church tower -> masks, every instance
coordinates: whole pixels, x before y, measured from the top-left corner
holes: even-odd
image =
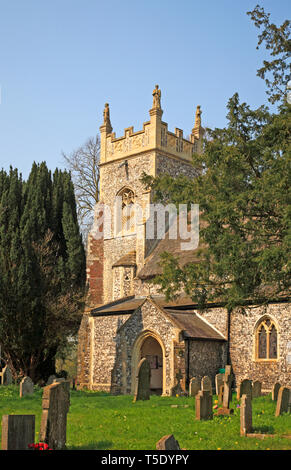
[[[111,217],[109,229],[105,230],[104,238],[96,240],[93,231],[89,237],[87,264],[87,273],[89,284],[90,305],[94,307],[99,304],[106,303],[134,294],[134,277],[143,266],[152,241],[146,239],[145,228],[145,221],[146,207],[151,201],[151,194],[144,187],[140,180],[143,173],[154,176],[165,172],[175,177],[180,174],[195,175],[195,170],[191,164],[193,152],[201,152],[202,146],[203,129],[201,125],[201,106],[197,106],[194,125],[189,140],[184,138],[183,130],[176,128],[174,133],[169,131],[167,123],[162,121],[161,92],[157,84],[153,92],[153,103],[149,113],[150,121],[144,122],[142,130],[134,132],[133,126],[126,128],[122,137],[117,137],[113,131],[110,118],[109,103],[105,104],[103,115],[103,123],[100,128],[100,206],[105,205],[107,212],[101,213],[104,217]],[[142,211],[137,218],[137,208]]]
[[[78,362],[78,382],[80,386],[86,386],[93,381],[92,374],[93,353],[95,340],[92,336],[94,320],[90,315],[91,310],[122,298],[141,295],[136,286],[139,285],[138,273],[144,266],[155,241],[146,237],[146,209],[151,201],[152,195],[142,184],[141,179],[143,173],[154,176],[165,173],[174,177],[183,174],[194,177],[196,173],[192,163],[192,154],[202,150],[202,141],[204,130],[201,125],[201,106],[197,106],[193,129],[189,139],[184,138],[183,130],[176,128],[174,132],[169,131],[167,123],[162,121],[161,92],[157,84],[152,93],[153,99],[148,121],[144,122],[142,130],[134,131],[133,127],[127,127],[122,137],[116,137],[111,124],[109,104],[105,104],[103,115],[103,122],[100,128],[100,200],[93,228],[88,237],[87,254],[87,271],[88,293],[86,307],[79,331]],[[108,327],[111,332],[119,327],[112,320]],[[141,209],[141,214],[137,217],[137,209]]]

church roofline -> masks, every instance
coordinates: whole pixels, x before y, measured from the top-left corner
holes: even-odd
[[[90,310],[90,316],[97,316],[122,315],[132,313],[138,308],[139,308],[146,299],[150,300],[162,310],[166,314],[171,311],[182,314],[190,310],[201,310],[201,307],[187,296],[181,296],[173,301],[166,301],[164,296],[143,296],[137,297],[133,295],[132,296],[121,298],[109,303],[97,307]],[[206,304],[205,309],[221,308],[225,308],[225,304],[221,302],[214,302]],[[269,304],[277,304],[290,302],[290,298],[286,298],[284,299],[274,300],[269,302]],[[253,301],[247,301],[244,306],[247,307],[251,305],[260,306]]]

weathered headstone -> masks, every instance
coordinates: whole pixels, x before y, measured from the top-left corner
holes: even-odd
[[[209,392],[212,396],[212,384],[211,380],[208,376],[204,376],[201,381],[201,390],[204,391],[209,391]]]
[[[64,449],[66,444],[66,433],[67,413],[69,412],[70,400],[70,384],[68,380],[67,382],[54,383],[44,388],[42,400],[42,414],[39,438],[40,442],[44,442],[48,444],[51,449],[56,450]]]
[[[179,379],[178,382],[171,390],[171,394],[172,396],[176,396],[179,395],[179,396],[183,394],[183,390]]]
[[[138,369],[137,378],[136,389],[134,397],[134,402],[140,400],[146,400],[150,399],[150,383],[151,373],[149,361],[145,358],[144,358],[139,362]]]
[[[239,401],[243,394],[245,394],[252,398],[252,384],[251,380],[247,379],[243,379],[239,385],[237,393],[237,398]]]
[[[220,386],[223,385],[224,381],[224,374],[220,373],[217,373],[215,377],[215,381],[216,395],[219,395]]]
[[[260,381],[255,381],[254,383],[253,381],[252,390],[252,398],[260,397],[261,395],[261,385],[262,385]]]
[[[281,384],[277,382],[277,383],[274,384],[272,388],[272,399],[273,401],[277,401],[278,395],[279,390],[281,386]]]
[[[277,417],[283,413],[288,413],[289,407],[289,397],[290,391],[287,387],[281,386],[283,387],[280,387],[278,394],[276,410],[275,415]]]
[[[201,384],[199,379],[196,377],[192,377],[194,378],[191,378],[189,386],[189,396],[197,396],[195,395],[199,392]]]
[[[1,381],[1,385],[11,385],[12,383],[12,374],[10,369],[8,365],[6,365],[2,370],[1,376],[2,380]]]
[[[231,366],[226,365],[225,370],[224,384],[223,401],[223,408],[228,409],[229,407],[230,402],[232,398],[232,388],[233,376],[231,370]]]
[[[1,446],[2,450],[28,450],[28,445],[34,443],[35,435],[35,415],[2,415],[2,442]]]
[[[212,401],[212,393],[211,395],[209,391],[201,391],[203,390],[199,391],[195,398],[195,411],[196,419],[199,420],[208,420],[213,418]]]
[[[47,386],[52,384],[56,378],[56,376],[54,375],[50,375],[47,381],[47,385],[46,383]]]
[[[24,377],[20,383],[20,397],[22,397],[26,395],[32,395],[34,391],[34,386],[33,382],[30,377]]]
[[[172,433],[171,435],[167,435],[162,437],[156,444],[156,449],[159,450],[181,450],[178,442],[174,437]]]
[[[233,377],[231,369],[231,366],[227,365],[226,367],[225,365],[225,371],[223,389],[221,388],[221,394],[219,398],[220,402],[222,398],[222,408],[219,408],[215,414],[216,415],[228,415],[233,414],[233,409],[229,409],[230,402],[232,399],[232,387]]]
[[[221,405],[223,404],[223,399],[224,385],[220,385],[219,389],[218,398],[218,404]]]
[[[64,378],[55,378],[52,383],[57,383],[64,382],[67,380]]]
[[[243,394],[241,398],[240,415],[240,432],[241,436],[246,436],[247,434],[252,432],[252,400],[250,396],[245,394]]]

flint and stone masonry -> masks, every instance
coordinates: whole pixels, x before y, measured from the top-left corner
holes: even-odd
[[[230,314],[220,304],[213,304],[203,311],[199,311],[193,301],[184,294],[174,302],[167,302],[151,282],[154,276],[159,273],[159,255],[164,251],[172,252],[179,258],[181,266],[195,259],[195,251],[181,251],[181,240],[172,240],[167,236],[162,240],[146,237],[146,216],[136,223],[133,216],[137,205],[143,209],[153,200],[152,194],[141,182],[142,173],[155,176],[167,173],[173,176],[186,175],[194,178],[199,174],[192,164],[192,153],[202,151],[204,129],[201,124],[201,108],[197,106],[192,130],[189,138],[185,138],[182,130],[169,131],[167,123],[162,120],[161,93],[157,85],[153,92],[153,103],[149,113],[149,119],[140,131],[134,131],[133,127],[126,127],[123,137],[116,137],[111,124],[109,106],[107,102],[103,114],[103,123],[100,128],[100,201],[93,229],[88,238],[87,268],[88,294],[87,303],[79,331],[77,388],[108,391],[114,394],[134,394],[138,364],[143,357],[147,358],[151,366],[151,391],[168,396],[178,390],[183,393],[188,391],[191,378],[195,377],[200,380],[207,375],[215,388],[215,376],[227,364],[231,364],[234,377],[234,387],[245,379],[262,382],[262,392],[271,391],[273,384],[278,381],[282,386],[291,386],[291,340],[290,323],[291,315],[290,304],[283,299],[264,307],[256,307],[251,304],[242,311],[238,308]],[[102,217],[105,213],[105,207],[110,210],[111,219],[103,236],[96,236],[96,228],[102,234]],[[121,226],[117,222],[115,204],[117,195],[121,201]]]

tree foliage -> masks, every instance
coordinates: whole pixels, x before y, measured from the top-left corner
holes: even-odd
[[[265,44],[265,48],[270,52],[271,60],[263,60],[263,66],[257,71],[257,75],[261,78],[264,79],[267,86],[267,93],[269,96],[269,102],[274,103],[280,101],[286,97],[286,86],[291,77],[290,72],[290,58],[291,50],[290,27],[290,20],[285,20],[283,24],[278,27],[274,24],[270,22],[270,14],[266,13],[263,8],[258,5],[253,9],[255,10],[247,12],[257,28],[263,28],[258,37],[257,49],[263,44]]]
[[[3,169],[0,174],[0,343],[5,357],[16,375],[28,375],[35,381],[46,378],[53,373],[56,353],[66,346],[68,336],[77,332],[80,320],[80,313],[85,285],[85,256],[77,221],[76,208],[73,186],[69,173],[56,170],[52,176],[45,163],[38,165],[34,163],[28,179],[25,183],[16,169],[11,168],[8,175]]]

